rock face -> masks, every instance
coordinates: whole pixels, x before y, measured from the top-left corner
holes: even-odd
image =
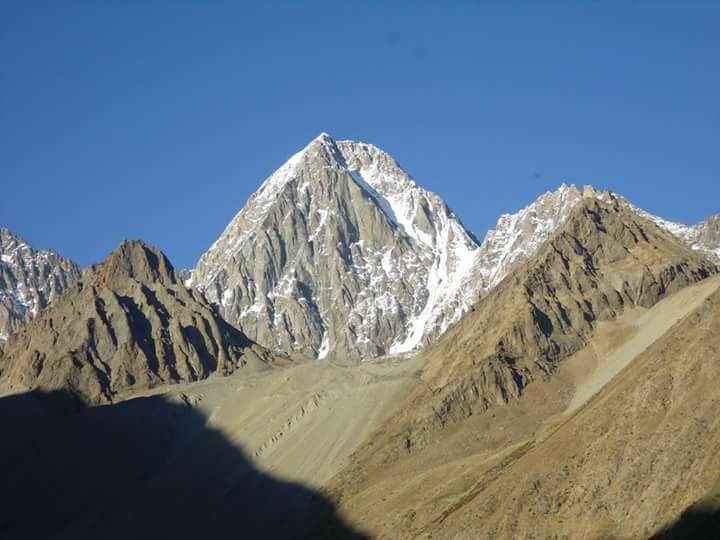
[[[560,361],[583,348],[598,321],[612,320],[625,310],[636,306],[648,308],[667,295],[718,272],[715,265],[683,244],[675,237],[651,221],[642,217],[617,200],[608,203],[590,196],[573,209],[566,221],[528,263],[514,271],[474,307],[473,311],[439,340],[427,353],[434,359],[428,366],[425,376],[429,386],[435,389],[432,400],[438,418],[465,416],[518,396],[529,382],[552,372]]]
[[[719,392],[713,382],[720,373],[717,351],[720,344],[720,292],[715,294],[646,351],[604,391],[603,398],[592,402],[543,443],[533,446],[475,498],[433,532],[436,537],[483,537],[491,530],[499,538],[539,537],[600,538],[647,538],[665,528],[664,538],[716,538],[720,528],[717,520],[720,426],[714,420]],[[709,495],[715,498],[703,517],[701,510],[687,523],[672,524],[686,507]],[[494,501],[500,501],[501,511],[492,511]]]
[[[720,215],[714,215],[691,227],[684,226],[680,223],[680,229],[677,236],[693,249],[702,253],[715,262],[720,264]]]
[[[476,296],[487,293],[500,283],[512,270],[532,257],[538,250],[566,220],[572,211],[583,198],[576,186],[563,184],[557,191],[544,193],[533,203],[513,214],[503,214],[499,219],[495,229],[488,231],[477,253],[469,274],[466,278],[467,286],[475,289]]]
[[[573,210],[581,201],[595,198],[611,204],[618,204],[666,229],[689,247],[710,258],[713,262],[720,263],[720,216],[712,216],[693,226],[665,220],[640,209],[623,196],[608,190],[597,190],[590,186],[585,186],[582,192],[574,185],[562,184],[556,191],[543,194],[534,202],[516,213],[502,215],[498,221],[495,229],[489,231],[476,254],[467,286],[478,287],[478,294],[485,294],[499,284],[513,269],[529,260],[540,248],[565,222]]]
[[[171,264],[159,250],[142,242],[123,242],[102,264],[88,269],[82,280],[68,290],[58,301],[12,335],[0,353],[0,385],[7,391],[63,389],[69,391],[86,404],[92,405],[116,401],[133,393],[163,384],[199,380],[214,374],[228,374],[247,364],[261,366],[272,360],[271,355],[223,320],[199,292],[186,289],[179,280]]]
[[[391,157],[374,146],[348,141],[336,142],[324,133],[269,177],[235,217],[215,244],[203,255],[193,273],[192,284],[220,306],[222,314],[258,342],[270,348],[321,358],[330,355],[345,359],[357,359],[410,350],[421,344],[428,336],[440,333],[474,298],[464,292],[461,283],[478,245],[439,196],[419,188]]]
[[[621,196],[605,190],[600,196],[603,200],[610,201],[614,200],[669,231],[692,249],[702,254],[716,263],[720,263],[720,215],[711,216],[691,227],[681,223],[668,221],[653,215],[637,207]]]
[[[22,239],[5,228],[0,228],[0,345],[22,324],[33,318],[50,303],[57,299],[68,287],[81,278],[81,271],[78,265],[71,260],[60,256],[51,250],[36,251]]]
[[[476,305],[462,320],[422,353],[425,357],[423,381],[406,403],[368,443],[358,456],[358,469],[377,467],[377,463],[392,462],[437,440],[439,431],[494,408],[517,401],[531,382],[549,379],[564,359],[585,347],[598,322],[612,320],[629,308],[651,306],[668,294],[715,274],[719,270],[706,259],[688,248],[670,233],[617,202],[610,204],[595,198],[585,199],[573,210],[565,223],[528,263],[516,269]]]
[[[438,196],[421,188],[387,153],[372,145],[350,141],[336,141],[323,133],[267,179],[202,257],[186,283],[204,292],[210,301],[218,305],[224,317],[267,348],[321,358],[361,359],[416,350],[440,335],[461,318],[476,301],[494,288],[513,270],[533,256],[585,197],[621,204],[672,232],[694,249],[718,258],[717,220],[690,227],[666,221],[646,213],[614,193],[586,188],[583,193],[571,184],[545,194],[517,213],[503,215],[480,244]]]

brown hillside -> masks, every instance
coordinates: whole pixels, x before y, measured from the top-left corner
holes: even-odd
[[[172,266],[162,252],[140,241],[125,241],[101,264],[90,269],[83,278],[46,311],[11,337],[0,353],[0,385],[5,391],[14,392],[31,389],[67,389],[83,402],[92,405],[116,401],[134,393],[168,383],[185,382],[203,379],[214,373],[227,374],[246,364],[260,366],[272,360],[271,355],[221,318],[199,292],[186,289],[179,280]]]
[[[522,429],[537,429],[538,423],[568,406],[568,391],[556,376],[564,360],[582,351],[591,341],[599,325],[616,320],[626,312],[649,308],[665,297],[717,272],[717,268],[654,224],[622,208],[591,199],[580,205],[564,225],[528,264],[513,273],[424,354],[423,381],[399,409],[354,455],[351,463],[327,488],[339,500],[363,500],[363,490],[378,478],[392,474],[401,485],[408,474],[417,474],[416,464],[432,455],[435,464],[470,451],[476,439],[498,450],[523,440]],[[518,436],[513,438],[497,431],[475,433],[466,429],[499,430],[499,418],[515,419]],[[518,415],[496,409],[518,401],[527,392],[542,405],[537,407],[525,399],[511,409]],[[424,489],[441,497],[432,487],[415,485],[414,493]],[[513,454],[511,445],[503,450]]]

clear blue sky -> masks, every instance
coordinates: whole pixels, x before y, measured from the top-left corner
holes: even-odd
[[[322,130],[336,137],[369,141],[389,151],[420,184],[441,194],[480,238],[503,212],[514,211],[564,181],[611,187],[650,211],[671,219],[692,223],[720,210],[720,4],[716,2],[576,2],[209,2],[61,2],[3,1],[0,13],[0,221],[39,247],[51,247],[86,264],[102,259],[122,238],[142,238],[163,248],[177,267],[191,267],[266,176]]]

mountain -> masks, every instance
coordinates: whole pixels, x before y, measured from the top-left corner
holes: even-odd
[[[389,154],[368,143],[335,140],[323,133],[264,181],[201,259],[187,281],[220,307],[222,315],[258,342],[274,350],[321,358],[362,359],[417,350],[445,332],[480,298],[497,286],[511,271],[531,258],[563,223],[585,195],[615,201],[662,226],[705,255],[718,259],[720,239],[716,217],[692,228],[650,215],[615,193],[562,184],[557,191],[546,193],[517,213],[503,215],[480,244],[440,197],[419,187]]]
[[[446,427],[423,449],[410,446],[397,461],[367,461],[367,448],[350,457],[351,465],[324,489],[339,505],[340,512],[351,524],[362,525],[375,537],[412,538],[718,538],[720,499],[720,423],[713,421],[720,396],[718,350],[720,346],[720,279],[716,276],[672,294],[648,309],[630,310],[613,321],[603,323],[582,352],[567,359],[553,376],[530,384],[519,398]],[[314,537],[332,538],[332,529]],[[367,437],[371,442],[383,434],[382,430]],[[382,513],[377,510],[377,500],[382,500]],[[593,384],[598,375],[604,384]]]
[[[720,215],[711,216],[693,226],[689,226],[681,223],[669,221],[651,214],[637,207],[625,198],[608,190],[598,195],[605,200],[616,200],[631,210],[648,219],[670,232],[691,248],[701,253],[716,263],[720,263]]]
[[[519,429],[538,430],[530,423],[543,410],[572,394],[572,387],[563,378],[569,358],[600,349],[592,343],[599,330],[614,321],[649,310],[661,300],[718,272],[715,266],[664,229],[618,202],[607,202],[589,193],[572,211],[563,224],[529,261],[515,269],[458,323],[421,353],[422,380],[393,415],[355,452],[351,465],[334,480],[328,490],[350,507],[364,508],[378,488],[391,498],[382,478],[394,478],[394,503],[406,513],[413,511],[413,492],[425,491],[427,497],[443,496],[433,488],[435,481],[422,471],[458,456],[456,479],[465,466],[462,459],[481,451],[473,445],[482,441],[485,458],[499,467],[523,438],[508,440],[509,434]],[[575,361],[573,369],[582,374],[592,366]],[[507,418],[516,405],[523,408],[517,417]],[[547,413],[546,419],[563,411],[558,406]],[[617,336],[633,335],[633,329],[622,329]],[[407,493],[400,489],[400,478],[407,482]],[[388,527],[402,525],[387,518]],[[414,485],[422,476],[425,488]]]
[[[582,192],[574,185],[562,184],[556,191],[545,193],[528,206],[513,214],[503,214],[499,219],[495,228],[487,233],[476,255],[468,281],[470,287],[474,282],[480,294],[486,293],[499,284],[514,268],[528,260],[567,219],[575,207],[585,198],[597,198],[612,204],[617,203],[664,228],[694,250],[720,264],[720,215],[712,216],[693,226],[669,221],[651,214],[637,207],[623,196],[609,190],[597,190],[591,186],[585,186]]]
[[[556,426],[546,438],[527,445],[507,462],[497,477],[486,476],[487,485],[472,491],[455,511],[433,527],[433,537],[482,537],[481,531],[493,531],[497,537],[646,538],[661,530],[665,530],[664,538],[718,538],[718,506],[720,425],[713,421],[720,393],[715,382],[720,373],[717,351],[720,344],[720,291],[715,280],[714,290],[664,335],[644,351],[594,399]],[[683,525],[681,513],[691,505],[700,514]],[[501,503],[502,511],[493,510],[493,500]]]
[[[426,368],[425,378],[430,388],[435,388],[432,399],[434,411],[433,419],[468,415],[520,395],[529,382],[553,372],[561,360],[582,349],[600,321],[614,320],[625,311],[636,307],[649,308],[665,296],[716,273],[718,269],[701,255],[691,250],[662,228],[617,201],[604,202],[604,196],[587,195],[573,210],[565,222],[527,263],[513,271],[462,320],[431,347],[428,354],[435,359]]]
[[[81,270],[76,263],[49,250],[35,250],[29,244],[6,228],[0,228],[0,345],[4,342],[10,334],[22,324],[33,318],[50,303],[57,299],[67,288],[81,278]]]
[[[475,301],[463,293],[463,279],[478,244],[440,197],[419,187],[389,155],[374,146],[350,141],[336,141],[323,133],[269,177],[225,229],[222,235],[201,258],[192,275],[192,284],[219,306],[224,318],[241,328],[249,337],[270,348],[322,358],[329,355],[339,358],[358,359],[414,349],[430,336],[444,330],[459,310]]]
[[[68,390],[85,404],[93,405],[120,400],[132,394],[164,384],[200,380],[214,374],[228,374],[247,364],[257,369],[274,360],[271,355],[224,321],[199,293],[183,286],[167,258],[158,249],[139,241],[125,241],[102,263],[87,270],[81,281],[69,288],[56,302],[10,336],[0,354],[0,388],[13,393],[25,390]]]

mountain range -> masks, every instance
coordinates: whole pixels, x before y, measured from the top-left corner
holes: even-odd
[[[671,222],[645,212],[617,193],[563,184],[514,214],[504,214],[480,242],[439,196],[420,187],[389,154],[370,144],[335,140],[323,132],[263,182],[191,271],[180,272],[186,284],[202,292],[228,322],[268,349],[285,354],[353,361],[420,350],[459,320],[477,300],[493,289],[515,268],[530,259],[586,196],[622,205],[666,229],[690,247],[720,264],[720,216],[713,216],[693,226]],[[1,233],[0,340],[34,316],[81,275],[77,264],[52,252],[34,250],[5,228]]]
[[[447,330],[482,296],[499,284],[514,268],[528,260],[561,225],[585,195],[619,203],[656,222],[693,248],[720,262],[720,220],[717,215],[692,227],[666,221],[644,212],[611,191],[596,192],[589,186],[583,195],[577,187],[564,184],[518,212],[501,216],[496,226],[480,243],[440,197],[419,187],[389,154],[372,145],[350,141],[336,141],[323,133],[266,179],[199,261],[189,282],[219,306],[224,317],[268,348],[318,358],[362,359],[417,350]]]
[[[28,391],[39,387],[49,391],[61,389],[68,391],[81,403],[91,405],[111,402],[163,384],[196,381],[215,373],[226,375],[249,364],[256,369],[274,361],[273,355],[251,341],[238,330],[225,322],[198,292],[184,287],[167,258],[158,249],[139,241],[125,241],[102,263],[86,270],[83,276],[50,306],[12,335],[0,352],[0,386],[8,392]]]
[[[85,269],[51,251],[37,251],[7,229],[0,230],[0,414],[6,425],[0,445],[8,486],[0,500],[0,535],[4,538],[368,538],[716,538],[720,532],[720,424],[715,419],[720,392],[720,215],[689,227],[654,216],[613,191],[563,184],[514,214],[503,215],[480,242],[439,196],[419,187],[391,156],[373,145],[319,135],[262,183],[192,270],[177,271],[161,250],[140,240],[123,241],[104,260]]]

